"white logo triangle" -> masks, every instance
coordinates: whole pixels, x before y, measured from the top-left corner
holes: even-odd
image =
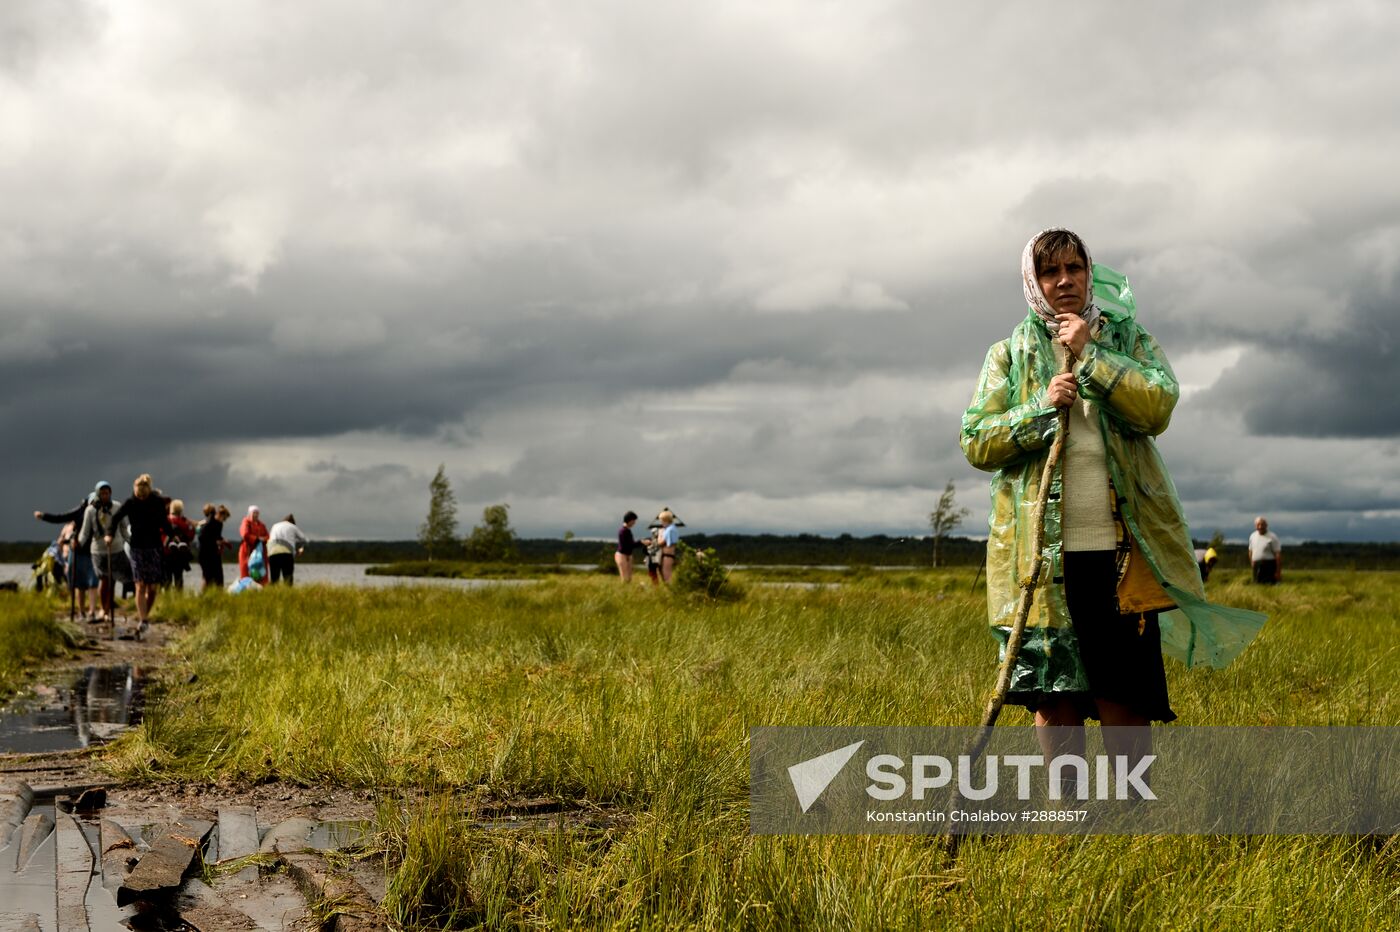
[[[796,764],[789,767],[788,772],[802,810],[805,814],[809,809],[865,742],[863,740],[842,748]]]

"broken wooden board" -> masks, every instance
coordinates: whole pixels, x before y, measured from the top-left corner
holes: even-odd
[[[73,801],[72,810],[79,813],[91,813],[106,806],[108,793],[107,788],[101,785],[95,785],[81,792]]]
[[[250,856],[259,852],[259,836],[255,808],[251,806],[231,806],[218,809],[218,861],[222,862]]]
[[[213,827],[213,823],[196,819],[175,821],[156,837],[151,847],[117,890],[117,902],[120,907],[137,901],[174,893],[183,882],[185,875],[201,855],[202,847]]]
[[[234,908],[220,895],[197,878],[190,878],[181,888],[176,900],[176,908],[181,919],[199,932],[258,932],[260,926],[244,913]]]
[[[85,901],[92,874],[94,861],[92,851],[81,827],[71,815],[60,812],[57,816],[56,835],[57,879],[57,932],[89,932],[89,923]]]
[[[0,785],[0,847],[4,847],[10,840],[12,835],[23,823],[33,805],[34,793],[28,784],[21,780],[10,780]]]
[[[25,820],[20,835],[21,839],[17,869],[22,870],[28,863],[32,855],[48,838],[52,834],[54,826],[53,819],[46,813],[31,813]]]
[[[100,826],[100,852],[103,886],[114,898],[117,890],[138,862],[140,856],[136,844],[123,827],[109,819],[102,819]]]
[[[222,863],[255,855],[259,850],[259,836],[255,808],[250,806],[232,806],[218,809],[218,862]],[[242,884],[255,883],[258,875],[257,868],[249,865],[228,877],[231,882]]]
[[[312,852],[297,853],[279,853],[279,857],[307,899],[317,911],[317,903],[329,906],[333,916],[330,926],[336,932],[378,932],[389,928],[382,914],[366,890],[351,878],[332,871],[321,856]]]

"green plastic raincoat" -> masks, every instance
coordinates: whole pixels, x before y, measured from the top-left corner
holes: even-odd
[[[1124,529],[1131,537],[1130,567],[1118,590],[1124,611],[1176,607],[1159,615],[1163,653],[1187,664],[1223,667],[1242,651],[1266,620],[1262,614],[1207,603],[1176,490],[1152,439],[1166,429],[1180,392],[1177,381],[1158,343],[1135,320],[1135,303],[1126,278],[1102,265],[1093,265],[1093,291],[1102,316],[1102,330],[1086,347],[1075,370],[1080,394],[1095,404]],[[1041,320],[1031,311],[1009,338],[990,348],[973,398],[962,420],[961,445],[969,464],[993,472],[986,566],[989,620],[1003,649],[1033,560],[1031,523],[1045,461],[1058,429],[1057,409],[1047,401],[1047,387],[1057,370],[1052,338]],[[1061,473],[1056,469],[1045,513],[1044,570],[1036,589],[1023,644],[1010,687],[1013,692],[1081,692],[1089,689],[1066,605],[1061,564]]]

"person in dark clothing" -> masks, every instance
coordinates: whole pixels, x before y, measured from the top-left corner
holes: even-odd
[[[167,520],[171,530],[165,537],[163,543],[163,583],[173,585],[176,589],[183,590],[183,576],[191,568],[190,553],[190,544],[195,540],[195,527],[183,514],[184,506],[183,501],[175,499],[170,502]]]
[[[88,549],[71,545],[66,577],[76,594],[80,616],[97,622],[97,595],[98,579]],[[64,513],[49,513],[35,510],[34,518],[52,524],[65,525],[72,523],[74,529],[73,538],[76,545],[76,530],[81,526],[86,509],[93,495],[82,499],[76,508]]]
[[[198,559],[203,577],[204,591],[208,591],[211,587],[222,589],[224,585],[222,553],[231,545],[221,537],[224,523],[231,514],[225,505],[215,506],[211,503],[205,505],[203,511],[205,519],[199,526],[197,534]]]
[[[169,499],[155,491],[150,474],[142,474],[133,482],[133,496],[125,500],[113,515],[114,523],[126,518],[130,526],[130,560],[135,581],[137,610],[141,631],[145,632],[163,575],[162,540],[171,530],[168,520]]]
[[[630,583],[633,573],[633,554],[639,547],[650,543],[650,538],[644,540],[639,544],[634,537],[632,529],[636,522],[638,517],[636,513],[629,510],[624,516],[623,523],[618,532],[618,544],[614,557],[623,583]]]

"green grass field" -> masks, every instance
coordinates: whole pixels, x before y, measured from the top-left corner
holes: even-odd
[[[0,699],[7,697],[31,675],[36,665],[65,652],[73,643],[72,633],[54,617],[60,605],[56,599],[28,592],[0,593]],[[64,602],[62,607],[65,612],[68,604]]]
[[[755,837],[747,834],[747,728],[754,725],[970,724],[976,721],[993,677],[994,647],[970,570],[869,574],[838,587],[809,590],[753,585],[741,601],[704,604],[602,578],[566,577],[530,586],[476,590],[304,588],[248,596],[169,599],[156,609],[191,621],[180,646],[184,661],[138,729],[107,752],[109,765],[125,779],[253,780],[267,777],[384,788],[380,819],[390,876],[389,912],[405,928],[536,926],[827,928],[1377,929],[1400,925],[1400,843],[1324,837],[1062,837],[973,839],[950,864],[935,840],[913,837]],[[1269,612],[1272,621],[1245,655],[1225,672],[1168,667],[1174,707],[1185,724],[1394,724],[1400,716],[1400,641],[1391,574],[1295,572],[1276,590],[1244,586],[1242,574],[1220,573],[1211,585],[1213,599]],[[603,827],[554,833],[473,828],[466,798],[551,794],[613,815]],[[395,789],[429,788],[430,801],[399,808]],[[1025,725],[1027,713],[1011,708],[1002,721]]]

